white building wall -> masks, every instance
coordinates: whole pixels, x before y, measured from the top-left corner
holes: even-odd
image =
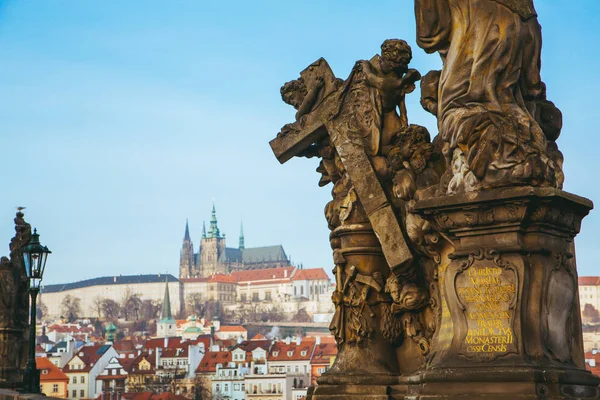
[[[98,316],[94,308],[94,301],[97,297],[112,299],[120,303],[123,299],[128,289],[134,294],[138,294],[142,300],[149,300],[162,302],[165,290],[165,282],[157,282],[153,283],[123,284],[99,285],[58,292],[48,293],[41,292],[40,299],[48,309],[47,318],[58,318],[62,315],[61,304],[65,296],[69,295],[80,299],[81,310],[83,318],[97,318]],[[168,282],[172,309],[175,314],[180,310],[182,294],[182,284],[179,282]]]

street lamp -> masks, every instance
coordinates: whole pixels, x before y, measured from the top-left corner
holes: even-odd
[[[29,291],[31,298],[30,329],[29,357],[24,374],[23,385],[23,393],[40,393],[40,373],[36,366],[35,356],[36,338],[36,302],[44,272],[47,257],[51,252],[47,247],[40,244],[39,237],[35,228],[28,244],[22,250],[23,260],[26,274],[30,284]]]

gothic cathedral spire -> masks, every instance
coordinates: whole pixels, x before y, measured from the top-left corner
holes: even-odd
[[[184,237],[182,246],[180,254],[180,274],[179,274],[181,278],[188,278],[193,276],[194,262],[194,255],[193,244],[189,232],[189,226],[186,218],[186,223]]]
[[[213,238],[219,238],[221,237],[219,229],[217,224],[216,211],[214,203],[213,204],[210,222],[210,228],[208,237]]]

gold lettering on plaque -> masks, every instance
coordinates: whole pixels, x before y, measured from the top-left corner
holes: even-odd
[[[517,277],[515,267],[495,266],[499,259],[499,256],[487,258],[489,254],[495,255],[495,253],[487,253],[477,261],[473,261],[466,265],[464,270],[458,272],[455,282],[457,295],[463,309],[467,324],[467,333],[462,344],[461,353],[468,357],[475,358],[485,361],[507,353],[516,351],[516,346],[513,329],[514,305],[517,293]]]

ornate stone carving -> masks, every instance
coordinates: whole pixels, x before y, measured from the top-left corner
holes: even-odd
[[[332,185],[332,199],[325,207],[337,285],[331,299],[337,308],[330,328],[340,348],[335,364],[307,394],[310,400],[331,400],[339,398],[390,399],[425,398],[433,400],[482,397],[498,400],[541,398],[600,398],[599,379],[583,371],[582,339],[576,292],[577,275],[571,257],[572,241],[580,228],[581,221],[591,208],[591,202],[559,190],[563,183],[562,156],[556,144],[562,125],[562,114],[547,98],[539,69],[541,34],[532,0],[416,0],[418,44],[428,52],[440,52],[445,68],[424,75],[409,67],[412,51],[406,42],[397,39],[385,40],[377,56],[356,62],[347,80],[337,79],[324,58],[318,60],[281,88],[282,99],[297,110],[294,121],[284,126],[270,145],[281,163],[293,157],[319,157],[319,186]],[[426,128],[409,123],[405,99],[421,78],[421,106],[438,118],[439,135],[432,139]]]
[[[562,171],[562,156],[555,143],[562,126],[562,114],[546,97],[545,86],[540,77],[541,29],[531,0],[494,1],[490,0],[415,0],[418,45],[428,52],[440,52],[444,65],[443,71],[430,72],[424,81],[422,103],[425,109],[437,116],[440,134],[448,166],[447,179],[442,181],[442,192],[451,194],[509,185],[525,185],[561,187],[564,179]]]

